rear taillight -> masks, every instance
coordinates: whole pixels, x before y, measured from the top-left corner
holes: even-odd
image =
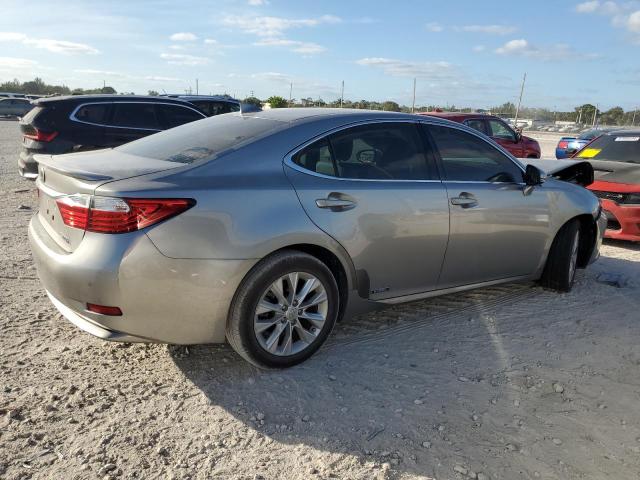
[[[51,132],[44,132],[36,128],[33,128],[34,132],[32,133],[25,133],[22,135],[26,138],[42,142],[49,142],[53,140],[59,133],[55,131]]]
[[[565,149],[568,147],[568,141],[560,141],[558,145],[558,148]]]
[[[107,306],[100,305],[91,303],[87,303],[87,310],[91,312],[103,315],[114,316],[122,316],[122,312],[119,307]]]
[[[192,207],[196,201],[189,199],[129,199],[83,195],[78,194],[61,197],[56,200],[63,221],[67,226],[93,232],[104,233],[125,233],[135,231],[150,226],[179,214]]]

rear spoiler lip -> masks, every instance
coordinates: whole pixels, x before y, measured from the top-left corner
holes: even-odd
[[[113,177],[104,175],[97,174],[85,171],[66,169],[56,164],[53,160],[53,155],[37,154],[32,157],[38,164],[46,167],[51,170],[58,172],[70,177],[82,180],[95,182],[102,181],[106,182],[115,179]]]

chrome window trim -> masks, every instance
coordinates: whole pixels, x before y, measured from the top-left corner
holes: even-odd
[[[129,127],[106,124],[102,124],[80,120],[76,117],[76,113],[83,107],[91,105],[103,105],[124,104],[141,104],[164,105],[170,105],[185,108],[193,111],[201,115],[203,119],[208,117],[201,112],[194,108],[188,106],[175,103],[165,102],[156,102],[152,101],[148,102],[132,101],[107,101],[103,102],[88,102],[78,105],[72,112],[69,117],[70,120],[79,123],[101,127],[115,128],[135,130],[159,132],[164,130],[160,129],[154,129],[138,127]]]
[[[398,183],[442,183],[442,179],[422,179],[418,180],[400,179],[367,179],[345,178],[327,175],[311,171],[297,164],[293,161],[293,157],[308,146],[335,133],[355,127],[366,125],[385,123],[403,123],[416,125],[420,122],[416,120],[403,118],[404,119],[381,119],[361,120],[337,127],[319,134],[286,154],[284,160],[285,165],[301,173],[312,176],[326,179],[353,182],[375,182]]]

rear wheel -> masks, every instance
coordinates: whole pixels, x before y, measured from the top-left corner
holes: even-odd
[[[339,295],[336,281],[327,266],[315,257],[301,252],[291,250],[277,253],[263,260],[251,271],[238,289],[232,305],[226,331],[227,339],[236,352],[254,365],[264,368],[283,368],[292,366],[309,358],[324,342],[333,328],[339,311]]]
[[[574,283],[578,260],[578,256],[580,241],[580,228],[578,220],[571,220],[560,229],[551,247],[545,268],[540,282],[542,286],[564,292],[570,291]]]

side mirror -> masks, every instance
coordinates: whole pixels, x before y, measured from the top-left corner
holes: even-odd
[[[535,186],[539,185],[543,183],[542,176],[542,171],[536,167],[532,165],[528,164],[525,169],[524,178],[525,184],[528,186]]]
[[[517,143],[521,141],[522,137],[522,128],[516,128],[515,131],[515,143]]]

